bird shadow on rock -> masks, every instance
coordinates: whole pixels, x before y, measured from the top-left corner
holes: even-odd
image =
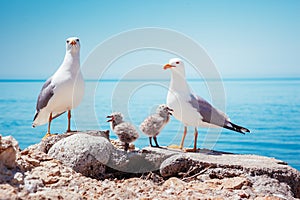
[[[224,154],[235,154],[235,153],[220,151],[208,149],[202,148],[204,149],[199,148],[195,151],[197,152],[187,151],[184,149],[182,150],[174,148],[167,147],[163,146],[157,147],[152,147],[148,146],[150,147],[145,147],[141,150],[148,151],[155,151],[156,149],[159,150],[164,150],[175,153],[181,153],[185,154],[186,153],[199,154],[213,155],[220,156]]]
[[[217,151],[206,149],[199,149],[198,152],[193,153],[189,152],[189,153],[176,149],[171,149],[163,146],[159,147],[160,148],[147,146],[139,150],[135,150],[127,152],[117,148],[114,148],[111,153],[109,162],[107,164],[108,167],[117,171],[128,173],[141,173],[152,172],[156,171],[160,169],[162,163],[167,159],[173,156],[178,155],[184,156],[194,154],[200,154],[220,156],[224,154],[232,154],[232,153]]]
[[[164,158],[164,156],[163,156],[142,150],[134,151],[130,151],[128,152],[115,148],[111,151],[109,163],[108,161],[107,166],[115,170],[126,173],[135,173],[135,174],[148,172],[153,171],[155,171],[159,169],[160,165]]]
[[[221,151],[217,151],[208,149],[198,149],[197,152],[194,153],[199,153],[209,155],[214,155],[218,156],[219,154],[219,156],[225,154],[233,154],[235,153]]]

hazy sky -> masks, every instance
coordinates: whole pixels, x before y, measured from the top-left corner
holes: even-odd
[[[33,78],[44,79],[51,75],[59,66],[63,58],[65,50],[65,39],[70,36],[80,36],[82,46],[81,51],[81,58],[82,64],[90,53],[97,45],[113,35],[136,28],[151,27],[157,27],[171,29],[182,33],[190,37],[202,46],[214,62],[222,77],[300,77],[300,1],[271,0],[243,1],[203,1],[195,0],[133,1],[116,1],[112,0],[102,1],[63,1],[59,0],[43,1],[32,1],[0,0],[0,42],[1,46],[0,53],[0,78],[4,79],[13,78]],[[169,57],[161,59],[162,64],[168,61]]]

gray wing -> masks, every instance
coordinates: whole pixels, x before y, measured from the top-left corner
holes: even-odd
[[[36,109],[37,112],[34,118],[34,119],[36,118],[38,113],[42,108],[46,107],[49,101],[54,94],[54,90],[53,92],[54,87],[55,86],[51,85],[51,78],[49,78],[44,84],[41,90],[37,100]]]
[[[205,122],[216,125],[222,127],[228,123],[229,122],[229,118],[222,112],[213,107],[213,106],[204,99],[198,96],[193,96],[195,95],[191,94],[191,100],[188,102],[195,108],[196,108],[199,113],[203,118],[202,120]]]

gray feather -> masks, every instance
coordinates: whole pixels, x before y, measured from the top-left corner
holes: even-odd
[[[191,95],[191,100],[190,102],[193,107],[197,109],[197,110],[203,118],[202,121],[222,127],[238,132],[245,134],[245,132],[250,132],[250,130],[232,123],[229,119],[227,115],[215,108],[210,104],[202,98],[198,96]]]
[[[34,118],[34,120],[35,120],[40,110],[47,106],[48,103],[51,98],[54,94],[54,90],[53,92],[54,87],[55,86],[51,85],[51,78],[49,78],[44,84],[42,88],[38,97],[37,103],[36,106],[36,114]]]
[[[165,125],[166,121],[165,119],[156,114],[154,114],[145,119],[140,126],[140,130],[146,134],[146,135],[153,136],[157,135],[162,127]]]
[[[139,135],[134,126],[127,122],[123,122],[115,126],[113,130],[116,134],[118,136],[119,140],[126,143],[130,143],[136,140],[139,136]]]
[[[228,122],[229,122],[228,117],[223,113],[212,106],[212,105],[202,98],[198,96],[193,96],[195,95],[191,94],[191,100],[188,102],[195,108],[196,108],[199,113],[202,117],[203,118],[202,121],[212,124],[222,127]]]

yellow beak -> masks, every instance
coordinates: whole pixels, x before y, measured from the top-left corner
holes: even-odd
[[[164,70],[174,67],[174,66],[169,64],[165,64],[163,68]]]
[[[70,44],[72,45],[76,45],[76,41],[72,40]]]

